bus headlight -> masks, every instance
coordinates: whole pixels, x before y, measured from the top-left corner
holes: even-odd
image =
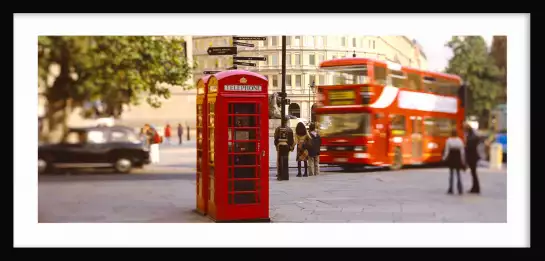
[[[354,158],[361,158],[359,159],[364,158],[369,158],[369,154],[365,153],[355,153],[354,156]]]
[[[435,149],[439,146],[435,143],[433,142],[431,142],[427,144],[429,150],[430,149]]]
[[[325,146],[320,146],[320,151],[327,151],[327,147]]]
[[[355,146],[354,149],[356,151],[365,151],[365,147],[363,146]]]

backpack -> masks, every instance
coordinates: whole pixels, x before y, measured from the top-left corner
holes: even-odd
[[[320,137],[318,133],[315,136],[311,134],[310,133],[311,141],[311,148],[314,148],[312,149],[317,150],[317,154],[319,154],[319,149],[321,145]]]
[[[153,137],[154,143],[162,143],[162,138],[158,133],[156,130]]]

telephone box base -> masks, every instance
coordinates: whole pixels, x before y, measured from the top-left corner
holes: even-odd
[[[202,216],[206,216],[206,213],[205,213],[199,209],[193,209],[193,212],[198,214]]]
[[[235,220],[216,220],[213,218],[209,216],[209,219],[216,223],[269,223],[271,222],[270,218],[251,219]]]

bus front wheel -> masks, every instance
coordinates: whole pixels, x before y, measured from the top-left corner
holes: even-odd
[[[402,156],[401,148],[400,147],[396,147],[394,150],[394,154],[392,164],[390,165],[390,169],[393,170],[398,170],[402,168],[403,167]]]

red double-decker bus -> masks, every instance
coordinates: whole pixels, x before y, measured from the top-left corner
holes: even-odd
[[[332,77],[333,85],[318,85],[316,119],[322,139],[320,163],[325,164],[338,165],[346,169],[364,166],[387,166],[393,169],[399,169],[404,165],[435,163],[441,161],[446,139],[450,136],[453,129],[457,130],[460,137],[463,137],[464,109],[460,89],[462,82],[459,76],[427,71],[419,70],[392,63],[365,58],[342,58],[322,62],[319,68]]]

